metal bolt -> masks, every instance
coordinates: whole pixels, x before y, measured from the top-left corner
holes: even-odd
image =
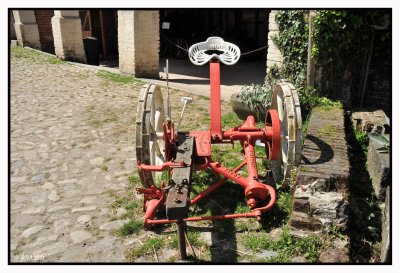
[[[174,200],[175,203],[180,203],[181,202],[179,198],[177,196]]]
[[[187,179],[183,179],[182,182],[183,185],[187,185],[188,184],[188,180]]]

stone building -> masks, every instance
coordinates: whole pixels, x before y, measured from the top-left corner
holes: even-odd
[[[58,58],[86,63],[83,39],[87,37],[97,37],[99,54],[101,60],[110,64],[118,64],[121,72],[139,77],[158,77],[160,43],[162,47],[166,44],[164,37],[173,43],[180,39],[185,41],[183,45],[186,49],[193,43],[201,41],[212,35],[222,36],[228,40],[240,45],[243,52],[262,47],[267,44],[268,30],[268,18],[269,10],[263,9],[193,9],[127,10],[99,9],[83,10],[14,10],[10,11],[10,32],[15,34],[10,36],[11,39],[17,39],[20,45],[29,46],[50,53],[55,54]],[[267,51],[265,47],[249,57],[265,60]],[[168,44],[169,49],[173,55],[173,45]],[[162,27],[164,22],[168,22],[168,28]]]
[[[118,65],[120,72],[138,77],[159,78],[159,58],[168,50],[170,54],[178,57],[180,49],[175,44],[187,49],[193,43],[206,40],[208,36],[221,36],[226,40],[237,44],[243,53],[259,49],[254,53],[242,56],[241,61],[266,61],[266,72],[274,65],[281,66],[283,58],[281,53],[271,38],[279,33],[278,24],[274,21],[277,10],[261,9],[172,9],[138,10],[95,9],[85,10],[47,10],[10,10],[10,39],[17,39],[22,46],[28,46],[54,54],[59,58],[85,63],[87,59],[83,40],[87,37],[95,37],[98,42],[99,59],[109,65]],[[374,106],[385,110],[388,116],[391,116],[391,55],[381,51],[387,48],[381,41],[381,36],[390,30],[376,30],[374,42],[369,64],[364,73],[363,95],[360,100],[358,95],[354,96],[358,101],[353,101],[353,106],[361,104]],[[360,93],[354,90],[349,92]]]

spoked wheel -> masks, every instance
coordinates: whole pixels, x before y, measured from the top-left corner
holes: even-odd
[[[189,47],[187,41],[181,37],[176,39],[176,45],[180,46],[175,48],[174,57],[177,59],[182,59],[186,57],[188,53],[188,49]]]
[[[136,123],[136,155],[137,161],[144,164],[157,165],[162,165],[165,161],[165,156],[163,134],[163,123],[165,119],[162,94],[159,86],[152,84],[145,84],[140,91],[137,108]],[[149,187],[155,184],[161,177],[162,173],[159,172],[139,171],[139,175],[141,182],[144,187]]]
[[[301,128],[302,126],[300,105],[298,95],[296,90],[292,84],[287,82],[280,82],[275,86],[272,98],[271,108],[277,110],[280,122],[280,130],[281,152],[279,157],[271,162],[272,167],[272,171],[275,181],[281,180],[286,181],[289,177],[292,169],[300,163],[302,146],[302,133]]]

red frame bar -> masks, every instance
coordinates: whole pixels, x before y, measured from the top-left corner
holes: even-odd
[[[265,185],[267,187],[270,194],[270,199],[269,203],[265,206],[260,208],[257,208],[248,213],[230,214],[222,215],[208,216],[204,216],[190,217],[182,220],[186,222],[193,221],[216,220],[232,219],[237,218],[249,218],[253,217],[258,219],[256,220],[261,220],[261,215],[272,208],[276,201],[276,195],[274,190],[271,186]],[[145,226],[150,227],[151,225],[164,224],[168,224],[177,222],[176,220],[160,219],[156,220],[145,218]]]
[[[226,131],[222,132],[221,123],[221,104],[220,81],[220,63],[217,61],[210,61],[210,132],[189,132],[189,135],[195,136],[196,144],[199,149],[196,156],[201,159],[201,165],[196,165],[201,169],[205,169],[209,167],[215,172],[224,176],[217,182],[207,188],[191,200],[191,205],[196,204],[210,193],[220,187],[223,183],[229,179],[237,183],[243,187],[248,206],[253,210],[247,213],[191,217],[182,220],[187,221],[220,220],[247,217],[254,217],[260,220],[262,213],[267,211],[272,208],[276,201],[276,195],[275,191],[271,186],[264,184],[259,181],[254,148],[255,142],[258,138],[267,145],[269,153],[271,159],[275,159],[279,156],[280,150],[280,127],[278,113],[274,110],[269,110],[267,116],[268,121],[266,121],[265,128],[256,128],[254,116],[248,116],[246,121],[242,125],[236,126]],[[211,144],[224,143],[226,142],[233,143],[234,140],[239,140],[243,148],[245,160],[233,170],[223,167],[220,162],[213,162],[211,158]],[[161,185],[161,190],[154,186],[149,189],[137,189],[138,193],[144,193],[145,228],[149,228],[152,225],[173,223],[177,220],[160,219],[154,220],[157,210],[165,204],[166,197]],[[174,132],[173,123],[171,122],[167,125],[163,123],[163,129],[166,155],[169,161],[169,148],[174,149],[176,140],[176,136]],[[169,168],[177,168],[186,166],[185,162],[166,162],[159,166],[155,166],[138,163],[138,168],[143,171],[163,171]],[[237,173],[244,165],[247,165],[248,177],[243,177]],[[268,204],[262,207],[256,207],[262,202],[266,201],[269,195],[270,199]]]
[[[221,141],[222,139],[221,117],[220,86],[220,63],[217,61],[211,61],[210,64],[210,118],[211,116],[210,123],[210,128],[211,138],[216,141]]]

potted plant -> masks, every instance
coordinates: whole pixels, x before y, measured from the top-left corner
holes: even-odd
[[[241,88],[240,92],[236,93],[231,96],[230,103],[232,109],[239,118],[245,121],[248,115],[252,115],[256,118],[256,122],[264,120],[266,110],[270,107],[271,103],[272,90],[270,86],[266,83],[262,85],[256,84],[252,84]]]

